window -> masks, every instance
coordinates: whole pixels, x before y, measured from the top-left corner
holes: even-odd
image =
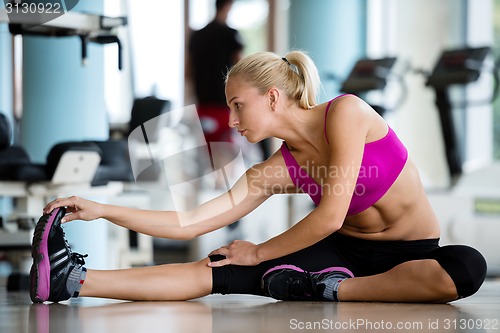
[[[245,47],[244,54],[247,55],[266,50],[267,48],[267,27],[269,6],[267,0],[236,0],[233,4],[232,9],[227,20],[227,24],[231,27],[239,31],[244,41]],[[192,30],[198,30],[204,27],[215,16],[215,1],[211,2],[206,0],[189,0],[190,10],[189,25]]]
[[[141,98],[152,95],[171,101],[173,109],[183,106],[183,75],[184,51],[183,0],[149,0],[146,5],[144,2],[127,0],[123,2],[106,1],[105,13],[109,16],[127,15],[128,19],[128,24],[125,29],[120,30],[120,38],[124,46],[123,51],[124,67],[123,71],[118,71],[115,46],[106,46],[105,54],[106,72],[106,100],[110,121],[114,123],[128,122],[132,105],[133,98]]]
[[[234,2],[233,10],[228,20],[228,24],[239,30],[246,45],[244,52],[247,55],[266,50],[267,48],[267,32],[268,4],[267,0],[262,0],[240,1],[242,0]]]

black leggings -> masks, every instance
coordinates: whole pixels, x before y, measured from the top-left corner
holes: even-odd
[[[263,295],[260,286],[261,277],[269,269],[280,264],[291,264],[310,272],[319,271],[328,267],[346,267],[357,277],[372,275],[385,272],[398,265],[412,260],[433,259],[437,261],[451,277],[455,284],[460,298],[475,294],[485,279],[487,267],[485,259],[478,251],[468,246],[458,245],[438,246],[439,239],[432,239],[409,241],[370,241],[346,236],[335,233],[312,246],[284,257],[264,262],[256,266],[243,266],[229,265],[213,269],[213,286],[212,293],[231,294],[246,294]],[[225,258],[220,255],[209,256],[212,262]]]

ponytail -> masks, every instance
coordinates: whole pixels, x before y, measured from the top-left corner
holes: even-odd
[[[228,73],[226,77],[226,81],[231,77],[239,76],[264,93],[274,86],[283,90],[289,99],[297,101],[300,107],[305,109],[309,109],[317,105],[316,97],[320,86],[320,81],[317,69],[311,58],[304,51],[292,51],[282,58],[275,54],[270,52],[263,52],[254,54],[244,58],[237,63]]]

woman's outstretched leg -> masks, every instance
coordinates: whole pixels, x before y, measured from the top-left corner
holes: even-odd
[[[85,282],[83,284],[79,295],[84,296],[110,298],[128,300],[139,300],[143,301],[160,300],[185,300],[205,296],[211,293],[212,289],[212,269],[206,265],[210,260],[207,258],[197,262],[181,264],[171,264],[116,270],[88,270]]]
[[[58,302],[66,300],[72,297],[87,296],[133,300],[184,300],[199,297],[209,294],[212,289],[212,268],[207,266],[208,258],[197,262],[184,264],[174,264],[109,271],[86,270],[84,256],[72,251],[67,242],[60,222],[65,213],[64,209],[58,207],[50,214],[44,215],[38,222],[34,232],[32,251],[33,263],[30,273],[30,295],[33,302]]]

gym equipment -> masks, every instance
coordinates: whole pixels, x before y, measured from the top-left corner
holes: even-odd
[[[463,157],[458,146],[452,110],[453,106],[450,97],[448,88],[453,85],[463,85],[477,81],[484,69],[483,63],[491,51],[490,47],[482,47],[478,48],[468,48],[456,50],[450,50],[443,52],[432,73],[427,80],[426,85],[434,88],[436,95],[436,104],[438,108],[445,147],[448,167],[451,178],[455,181],[462,173]],[[496,82],[496,86],[498,86],[498,79],[495,74]]]
[[[59,7],[59,9],[52,8],[50,14],[48,8],[43,8],[37,7],[35,3],[23,2],[6,1],[11,7],[13,4],[17,7],[7,9],[7,7],[0,9],[0,23],[8,23],[10,32],[14,35],[33,35],[55,37],[79,36],[81,41],[82,48],[81,53],[83,65],[86,61],[87,55],[87,46],[88,42],[93,42],[99,44],[103,44],[116,43],[118,47],[118,67],[121,71],[123,67],[122,58],[122,45],[119,39],[113,32],[114,29],[128,24],[127,17],[111,17],[71,11],[75,3],[71,6],[66,4],[66,9]],[[61,5],[56,1],[55,3],[46,3],[42,5]],[[26,11],[23,6],[27,6]]]
[[[47,156],[45,164],[33,163],[26,152],[21,146],[11,146],[11,130],[7,117],[0,113],[0,196],[16,198],[13,213],[3,216],[0,228],[0,250],[16,251],[18,255],[14,257],[18,271],[9,276],[8,283],[9,290],[15,290],[26,287],[25,276],[21,273],[29,270],[29,256],[25,255],[31,247],[32,229],[34,225],[33,220],[39,217],[41,211],[50,198],[66,196],[74,194],[84,196],[115,196],[123,191],[123,183],[132,181],[132,173],[128,153],[128,148],[126,140],[98,141],[78,141],[58,143],[51,148]],[[115,232],[115,246],[120,246],[125,249],[120,253],[124,267],[129,264],[126,260],[135,259],[131,256],[127,257],[126,247],[120,244],[127,244],[128,238]],[[148,260],[149,256],[143,256],[140,260]],[[152,253],[150,248],[147,253]]]
[[[500,276],[500,254],[498,250],[497,240],[500,229],[500,164],[493,163],[477,170],[464,173],[462,167],[463,161],[452,111],[454,107],[460,106],[477,105],[479,102],[460,102],[460,105],[451,100],[449,88],[453,86],[461,86],[477,81],[484,72],[490,71],[495,81],[491,98],[480,103],[489,104],[496,98],[498,91],[498,78],[497,69],[492,66],[488,68],[485,64],[491,51],[490,47],[480,47],[444,51],[441,55],[431,74],[427,78],[426,85],[433,88],[436,93],[436,104],[438,109],[445,147],[448,167],[452,180],[452,186],[444,191],[428,191],[429,200],[440,222],[442,231],[441,244],[466,244],[474,247],[480,251],[488,262],[488,276]]]
[[[357,61],[346,80],[342,83],[341,91],[348,93],[360,93],[372,90],[380,90],[385,88],[390,73],[397,59],[393,57],[392,58],[372,59],[362,59]]]
[[[375,59],[361,59],[357,61],[347,78],[342,84],[340,90],[343,92],[356,95],[364,94],[371,91],[383,90],[386,86],[391,77],[396,77],[393,72],[394,66],[398,58],[393,57],[385,57],[387,58]],[[371,105],[382,117],[388,110],[387,106],[375,105]],[[397,103],[399,105],[401,101]]]

